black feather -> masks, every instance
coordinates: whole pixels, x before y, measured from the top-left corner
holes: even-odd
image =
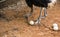
[[[48,3],[52,2],[49,0],[26,0],[27,5],[30,7],[32,7],[32,5],[34,5],[40,7],[46,7],[47,8],[48,7]]]

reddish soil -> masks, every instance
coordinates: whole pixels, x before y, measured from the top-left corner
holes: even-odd
[[[23,16],[25,14],[25,12],[28,12],[28,9],[25,8],[25,9],[22,10],[20,11],[19,11],[19,14],[17,15],[15,10],[7,9],[4,12],[7,14],[5,15],[8,18],[9,21],[7,21],[4,18],[0,20],[0,37],[60,37],[60,3],[58,2],[57,5],[55,7],[51,8],[46,11],[48,12],[48,16],[47,17],[41,20],[41,24],[37,24],[37,25],[32,26],[27,23],[27,20]],[[33,19],[35,20],[39,14],[40,11],[39,8],[34,8],[35,9],[33,15],[31,17],[29,17],[29,20],[32,20]],[[52,26],[54,23],[57,23],[59,27],[59,30],[58,31],[53,31],[53,30],[51,30],[52,29]],[[10,17],[13,17],[11,19],[9,19]],[[23,11],[23,10],[25,10]],[[24,11],[26,11],[24,12]],[[13,16],[13,15],[15,15]],[[11,19],[13,19],[11,20]],[[15,16],[15,17],[14,16]]]

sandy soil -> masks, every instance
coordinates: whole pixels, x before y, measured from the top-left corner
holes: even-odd
[[[54,8],[51,8],[46,11],[48,12],[48,16],[45,18],[41,20],[41,24],[37,24],[37,25],[32,26],[27,23],[27,20],[22,16],[30,11],[29,8],[27,9],[27,8],[20,10],[17,8],[17,9],[16,8],[15,9],[13,8],[12,10],[11,7],[10,7],[7,9],[7,8],[3,9],[3,11],[1,11],[1,14],[5,15],[0,18],[0,37],[60,37],[60,3],[58,2],[57,5]],[[38,7],[34,8],[34,12],[33,15],[31,17],[29,17],[29,20],[33,20],[33,19],[36,20],[36,18],[39,16],[39,12],[41,11],[39,9]],[[52,26],[54,23],[57,23],[59,27],[59,30],[58,31],[53,31],[53,30],[51,30],[52,29]],[[4,13],[2,13],[2,12],[4,12]],[[18,10],[16,11],[16,10]],[[17,12],[17,11],[19,11]],[[21,9],[21,8],[20,8]]]

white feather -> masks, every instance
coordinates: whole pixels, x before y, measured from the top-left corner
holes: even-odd
[[[57,0],[50,0],[51,2],[52,3],[48,3],[48,7],[52,7],[56,4]]]

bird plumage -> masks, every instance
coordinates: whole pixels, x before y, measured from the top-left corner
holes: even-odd
[[[47,8],[48,7],[48,3],[52,2],[49,0],[26,0],[26,2],[30,8],[33,4],[34,5],[40,7],[46,7]]]

